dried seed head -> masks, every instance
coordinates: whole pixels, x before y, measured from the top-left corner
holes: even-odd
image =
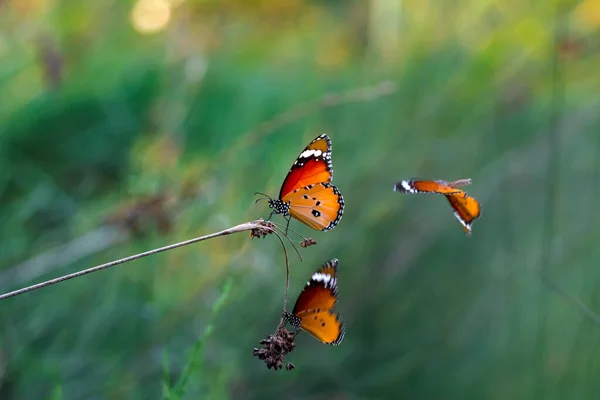
[[[284,325],[277,329],[274,335],[270,335],[259,342],[264,346],[261,348],[253,348],[253,355],[264,361],[268,369],[274,368],[275,370],[282,369],[286,355],[294,350],[297,345],[294,343],[295,333],[287,331]],[[293,364],[287,362],[286,366],[286,370],[290,370],[294,368]]]
[[[310,238],[304,238],[304,239],[300,244],[301,247],[306,248],[313,245],[316,245],[317,243],[315,239],[308,237]]]
[[[256,238],[263,238],[272,233],[275,231],[275,226],[272,222],[268,221],[265,221],[261,219],[260,224],[261,226],[251,230],[250,235],[251,239]]]

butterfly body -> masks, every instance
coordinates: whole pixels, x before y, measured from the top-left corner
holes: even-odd
[[[481,207],[478,201],[459,188],[463,187],[471,183],[471,179],[463,179],[452,182],[440,180],[425,180],[411,179],[409,180],[402,180],[394,185],[394,191],[411,194],[420,193],[428,193],[443,194],[449,202],[453,210],[453,214],[461,224],[463,229],[467,235],[471,234],[472,223],[481,216]]]
[[[279,199],[269,199],[268,201],[269,207],[274,210],[272,211],[276,214],[281,214],[284,216],[288,216],[289,214],[290,207],[289,203],[287,203]]]
[[[332,310],[337,302],[338,295],[337,282],[337,277],[338,259],[332,259],[319,268],[311,277],[305,286],[298,298],[292,312],[284,312],[284,316],[289,323],[298,329],[302,329],[320,341],[327,344],[334,345],[339,345],[344,338],[345,328],[340,316]]]
[[[316,138],[302,151],[293,164],[284,181],[277,199],[269,199],[268,204],[272,210],[272,214],[281,214],[288,220],[293,217],[316,230],[326,231],[334,228],[340,222],[344,209],[344,200],[338,189],[331,184],[333,172],[331,157],[331,140],[325,133]]]

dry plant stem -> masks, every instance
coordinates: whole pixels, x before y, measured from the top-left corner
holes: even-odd
[[[305,238],[295,230],[288,226],[287,229],[290,233],[291,232],[299,237],[300,239],[305,240]],[[283,224],[271,221],[272,223],[278,227],[281,232],[283,232]]]
[[[256,220],[250,222],[244,223],[222,231],[159,248],[100,265],[70,274],[66,275],[40,283],[0,295],[0,300],[2,300],[58,283],[121,264],[166,251],[198,242],[218,237],[255,229],[264,229],[276,233],[285,251],[285,247],[281,239],[274,229],[267,227],[262,220]],[[289,270],[287,252],[286,253],[286,267],[288,274],[288,282],[289,280]],[[286,294],[287,292],[287,284],[286,286]]]
[[[69,242],[42,252],[37,255],[7,269],[0,274],[0,281],[3,285],[9,282],[16,286],[27,283],[39,278],[50,270],[60,265],[68,265],[83,258],[107,249],[113,246],[124,242],[128,239],[130,235],[113,226],[103,226],[99,228],[88,232],[74,239]]]
[[[302,257],[299,251],[293,241],[289,238],[287,234],[285,234],[283,230],[276,224],[274,224],[276,229],[280,232],[282,236],[284,236],[292,246],[296,252],[302,262]],[[278,236],[279,238],[279,233]]]
[[[286,278],[285,291],[283,305],[283,309],[286,310],[288,294],[289,292],[289,260],[287,250],[281,237],[275,230],[274,232],[281,244],[284,251],[286,270]],[[292,245],[296,249],[297,253],[298,251],[292,243]],[[282,322],[280,320],[280,326]],[[282,320],[283,322],[283,318],[282,316]]]
[[[131,233],[112,224],[103,224],[103,225],[78,237],[73,239],[67,243],[43,251],[37,255],[30,258],[1,272],[0,275],[0,289],[5,290],[4,285],[11,284],[18,286],[42,277],[53,270],[69,265],[86,257],[93,255],[130,239]],[[179,215],[181,206],[174,211],[174,219]]]

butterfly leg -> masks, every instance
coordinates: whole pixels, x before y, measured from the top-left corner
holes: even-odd
[[[295,338],[301,330],[299,327],[294,327],[295,329],[295,333],[293,339],[295,339]]]
[[[284,217],[287,221],[285,232],[286,237],[288,232],[288,231],[291,218],[291,215],[288,214],[288,215]]]
[[[266,221],[270,221],[271,218],[275,212],[275,210],[271,211],[271,212],[269,216],[266,220]]]

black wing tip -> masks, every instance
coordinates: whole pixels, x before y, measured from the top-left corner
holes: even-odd
[[[321,133],[312,141],[313,143],[317,141],[317,140],[324,139],[329,142],[331,141],[331,140],[327,133]]]
[[[404,179],[399,181],[394,184],[393,189],[395,192],[404,193],[408,193],[410,187],[411,189],[415,180],[416,179],[412,178],[410,179]]]
[[[326,153],[327,153],[331,154],[332,148],[332,143],[331,139],[328,134],[324,133],[320,133],[316,138],[311,141],[307,147],[320,140],[326,140],[328,149]],[[329,164],[330,169],[332,169],[331,162],[331,157],[329,157],[328,162],[329,160],[328,166]]]

